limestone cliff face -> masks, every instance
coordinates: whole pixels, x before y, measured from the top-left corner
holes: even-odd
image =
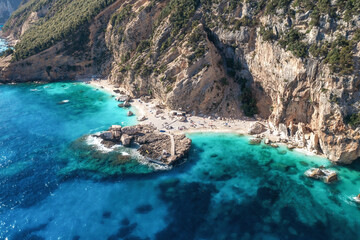
[[[106,77],[112,82],[123,86],[134,96],[151,95],[173,109],[180,109],[197,114],[232,117],[255,115],[269,120],[270,129],[284,138],[310,150],[324,153],[330,160],[340,163],[349,163],[360,157],[360,128],[344,120],[349,116],[355,116],[360,110],[360,67],[359,63],[360,37],[360,16],[342,10],[341,1],[331,1],[331,10],[321,4],[303,8],[300,1],[289,1],[284,5],[278,1],[224,1],[163,0],[157,1],[133,0],[129,1],[116,1],[96,15],[92,21],[70,39],[63,40],[44,51],[18,62],[9,62],[2,59],[0,81],[54,80],[96,76]],[[46,6],[30,14],[21,26],[7,30],[6,35],[19,38],[52,8]],[[87,41],[79,51],[69,51],[70,46],[77,43],[79,36],[87,36]]]

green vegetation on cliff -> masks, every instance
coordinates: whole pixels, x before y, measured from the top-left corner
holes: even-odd
[[[345,120],[344,122],[350,125],[355,128],[360,126],[360,111],[359,113],[355,113],[347,116],[344,120]]]
[[[67,0],[60,0],[56,1],[50,0],[38,0],[40,1],[33,0],[22,6],[19,10],[15,12],[13,18],[19,15],[21,18],[16,24],[21,24],[29,13],[29,12],[38,10],[45,6],[50,6],[50,9],[45,16],[41,19],[37,25],[31,28],[21,37],[21,41],[15,46],[15,60],[21,60],[38,53],[52,46],[58,42],[67,38],[74,33],[78,31],[79,28],[91,22],[92,19],[103,9],[115,1],[116,0],[79,0],[75,1]]]

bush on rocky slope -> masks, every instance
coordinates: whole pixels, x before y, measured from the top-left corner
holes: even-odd
[[[115,1],[116,0],[80,0],[76,1],[62,0],[57,1],[45,0],[39,1],[31,1],[15,12],[14,17],[18,15],[26,16],[29,12],[34,11],[46,5],[51,5],[50,9],[45,16],[41,19],[39,24],[31,28],[21,37],[21,41],[15,46],[15,53],[14,60],[21,60],[38,53],[52,46],[58,42],[65,39],[77,31],[80,27],[89,23],[95,15],[96,15],[103,9]]]

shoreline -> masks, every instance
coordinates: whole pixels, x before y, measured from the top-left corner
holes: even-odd
[[[195,116],[187,114],[185,122],[179,121],[179,117],[174,117],[170,114],[172,110],[166,107],[164,109],[160,109],[156,106],[163,104],[158,100],[154,99],[149,100],[149,102],[145,102],[138,98],[135,98],[130,103],[133,111],[137,118],[145,116],[147,120],[141,121],[137,120],[139,124],[149,124],[155,126],[160,132],[160,130],[177,135],[182,134],[211,133],[223,133],[244,135],[253,138],[269,139],[272,143],[286,147],[288,144],[280,142],[280,137],[270,132],[268,121],[251,119],[246,117],[239,119],[216,118],[208,116]],[[130,95],[126,89],[120,87],[116,87],[107,80],[100,79],[98,80],[83,80],[82,82],[87,83],[93,87],[98,88],[116,97],[121,96],[121,94],[113,92],[115,89],[125,93],[126,95]],[[260,134],[251,135],[248,132],[252,124],[256,123],[257,121],[267,127],[266,131]],[[308,150],[308,149],[295,147],[293,150],[302,154],[309,156],[317,156],[327,158],[322,154],[317,154]],[[171,130],[165,126],[172,126]]]

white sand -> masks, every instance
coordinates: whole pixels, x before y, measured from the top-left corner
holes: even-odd
[[[134,99],[131,103],[137,117],[142,116],[146,116],[146,121],[139,121],[139,123],[146,124],[152,124],[160,130],[164,130],[167,132],[175,134],[194,133],[207,133],[211,132],[218,133],[224,133],[247,134],[250,127],[254,122],[260,122],[266,126],[268,126],[268,121],[256,120],[245,117],[238,119],[216,119],[203,116],[188,116],[186,122],[180,122],[177,117],[170,116],[171,109],[163,109],[163,113],[156,115],[155,113],[157,109],[156,106],[160,101],[152,99],[148,104],[138,99]],[[120,88],[116,88],[106,80],[93,80],[88,82],[93,86],[104,90],[115,96],[119,96],[121,95],[112,91],[116,89],[128,93],[126,89]],[[274,142],[279,142],[280,137],[273,134],[268,131],[260,134]],[[306,155],[313,155],[315,154],[303,148],[297,148],[296,150]],[[164,125],[170,125],[173,129],[166,129]]]

